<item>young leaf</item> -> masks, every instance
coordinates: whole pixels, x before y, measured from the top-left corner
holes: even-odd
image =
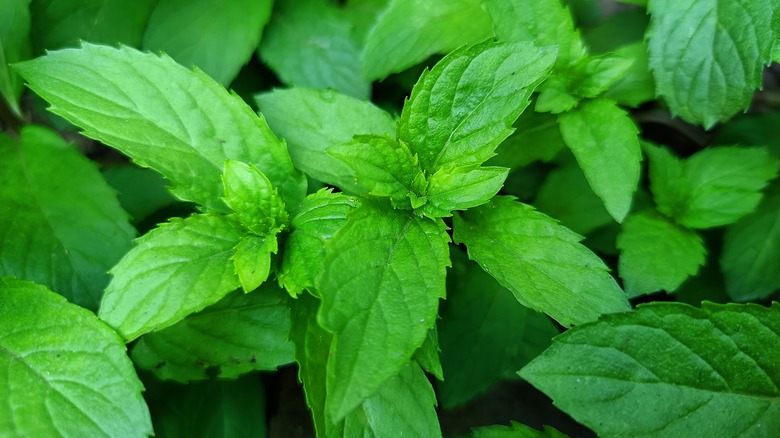
[[[165,52],[180,64],[188,67],[197,66],[220,83],[227,86],[237,75],[241,67],[248,62],[259,42],[264,27],[270,18],[273,0],[246,0],[217,3],[210,0],[158,0],[150,17],[143,36],[143,48],[155,52]]]
[[[228,293],[240,287],[231,258],[235,247],[242,237],[242,226],[231,217],[202,214],[183,219],[175,218],[137,239],[137,246],[128,252],[111,271],[114,276],[107,288],[99,312],[99,317],[118,331],[127,342],[143,334],[175,324],[191,313],[196,312],[218,301]]]
[[[624,222],[617,240],[617,245],[620,250],[619,273],[624,282],[624,287],[629,297],[633,297],[662,290],[669,292],[675,291],[685,279],[696,274],[700,267],[704,265],[707,251],[702,238],[693,231],[684,228],[653,212],[647,212],[629,215]]]
[[[224,201],[235,213],[240,222],[248,229],[259,236],[276,233],[286,227],[289,218],[283,201],[269,179],[254,165],[227,159],[223,176],[224,194]]]
[[[571,73],[572,76],[569,80],[569,89],[575,94],[584,98],[594,98],[601,95],[613,84],[625,75],[626,71],[631,67],[633,60],[614,55],[613,53],[608,55],[594,56],[585,58],[574,66]]]
[[[549,72],[555,57],[555,49],[535,47],[529,43],[496,43],[488,41],[476,45],[455,50],[420,77],[403,109],[397,136],[419,157],[422,168],[430,175],[443,168],[479,165],[492,156],[497,145],[512,132],[511,125],[529,103],[529,96]]]
[[[347,221],[347,215],[359,205],[357,199],[340,193],[333,193],[329,190],[323,189],[305,199],[297,213],[291,221],[291,232],[286,241],[282,262],[278,276],[280,284],[284,286],[294,298],[305,289],[314,290],[315,282],[322,270],[325,253],[325,245]]]
[[[465,438],[566,438],[566,435],[549,426],[544,426],[544,430],[540,431],[516,422],[512,421],[509,427],[500,425],[480,427],[473,429],[471,434]]]
[[[638,129],[626,112],[609,100],[598,99],[580,104],[577,109],[559,116],[560,129],[564,140],[575,156],[594,192],[602,199],[607,210],[617,222],[621,222],[630,209],[633,195],[639,180],[642,155],[638,137]]]
[[[257,103],[275,133],[287,140],[293,161],[297,167],[309,175],[321,181],[337,186],[346,192],[360,194],[366,191],[355,183],[355,176],[349,166],[327,153],[327,148],[351,141],[354,134],[369,134],[384,135],[395,132],[396,127],[395,122],[388,113],[369,102],[360,100],[331,91],[322,91],[294,88],[286,90],[277,90],[256,96]]]
[[[15,115],[20,116],[19,99],[23,90],[23,84],[16,72],[10,69],[10,64],[27,59],[31,56],[29,1],[25,0],[0,0],[0,10],[4,11],[0,19],[0,101],[4,100]]]
[[[723,250],[720,261],[721,269],[725,277],[726,289],[733,300],[743,301],[764,299],[780,288],[780,270],[777,265],[780,258],[780,184],[776,183],[768,189],[764,200],[753,213],[728,228],[725,233]]]
[[[477,167],[475,168],[453,168],[441,169],[430,177],[427,190],[427,202],[423,208],[423,212],[430,218],[451,216],[453,210],[465,210],[485,203],[498,193],[507,177],[509,169],[500,167]]]
[[[44,128],[30,125],[21,130],[19,142],[0,132],[0,204],[4,210],[0,217],[0,275],[9,275],[41,283],[60,293],[74,303],[93,310],[97,309],[103,290],[110,280],[107,272],[130,248],[135,231],[129,224],[128,216],[120,207],[113,190],[108,186],[92,163],[67,144],[55,133]]]
[[[235,247],[235,251],[232,258],[234,268],[244,292],[248,293],[259,287],[262,283],[266,281],[271,271],[272,254],[276,254],[278,250],[278,244],[276,234],[270,234],[264,237],[250,235],[242,237],[240,241]]]
[[[173,183],[172,193],[182,199],[196,202],[208,208],[223,211],[221,177],[225,160],[232,159],[256,165],[280,191],[287,204],[296,205],[305,195],[305,179],[294,169],[283,142],[276,138],[261,118],[257,117],[243,101],[228,92],[201,71],[191,71],[177,64],[168,57],[139,52],[129,47],[114,48],[83,43],[82,49],[68,49],[49,53],[43,57],[15,65],[18,71],[29,82],[32,89],[53,105],[50,110],[85,130],[84,134],[122,151],[142,166],[154,168]]]
[[[609,274],[608,269],[596,255],[579,243],[582,237],[560,225],[552,219],[536,211],[530,206],[514,201],[512,197],[501,196],[493,199],[490,203],[470,210],[454,217],[454,242],[466,244],[471,259],[476,261],[503,286],[510,290],[521,304],[547,314],[564,326],[578,324],[594,320],[602,314],[629,310],[630,306],[624,293]]]
[[[183,382],[219,377],[231,379],[254,370],[274,370],[278,367],[293,362],[293,347],[287,338],[290,325],[290,316],[284,292],[271,283],[265,283],[261,288],[249,294],[234,292],[208,308],[189,316],[175,324],[162,330],[144,335],[132,349],[132,358],[136,365],[154,372],[158,377]]]
[[[113,435],[145,437],[153,433],[148,409],[141,395],[143,387],[126,355],[125,345],[118,336],[95,317],[93,313],[70,303],[41,285],[8,277],[0,277],[0,373],[4,376],[0,381],[0,402],[5,411],[0,417],[0,436],[106,436]]]
[[[780,12],[780,7],[775,0],[757,0],[746,2],[715,0],[650,0],[647,5],[652,18],[648,34],[650,65],[656,80],[658,94],[664,97],[673,113],[692,123],[701,124],[707,129],[747,108],[755,89],[760,87],[763,66],[770,63],[773,44],[776,36],[771,16]]]
[[[378,390],[381,385],[399,372],[423,343],[436,318],[439,300],[445,294],[445,267],[449,264],[447,244],[449,240],[443,222],[421,218],[403,210],[393,210],[382,205],[365,204],[350,214],[347,222],[326,246],[325,265],[318,290],[323,299],[318,322],[335,335],[328,364],[328,415],[336,422]]]
[[[299,0],[294,2],[278,2],[271,20],[258,49],[260,56],[277,74],[284,83],[290,85],[324,89],[331,88],[343,93],[357,98],[366,99],[370,96],[371,84],[361,76],[361,48],[352,34],[353,26],[349,16],[343,8],[335,6],[327,0]]]
[[[741,147],[731,146],[709,147],[682,161],[663,148],[647,144],[646,151],[650,159],[649,174],[652,191],[659,210],[682,225],[691,228],[708,228],[730,224],[754,210],[761,200],[762,195],[760,191],[766,186],[767,182],[777,176],[780,161],[770,155],[767,149],[762,147]]]
[[[550,396],[556,405],[601,436],[764,436],[780,427],[780,410],[778,384],[780,379],[780,309],[776,303],[771,309],[755,305],[719,305],[705,302],[701,309],[678,303],[653,303],[640,306],[635,311],[605,316],[597,322],[576,327],[556,338],[552,347],[520,371],[521,376]]]
[[[443,2],[436,0],[390,0],[389,5],[378,17],[376,23],[367,34],[363,56],[363,76],[370,80],[382,79],[393,73],[397,73],[423,61],[430,56],[439,53],[447,53],[465,44],[472,44],[490,37],[490,18],[482,9],[479,0],[454,0]]]

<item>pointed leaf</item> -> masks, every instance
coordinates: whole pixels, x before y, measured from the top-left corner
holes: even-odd
[[[260,236],[277,232],[285,227],[289,218],[283,201],[269,179],[254,165],[227,159],[223,176],[224,193],[225,193],[224,201],[236,214],[241,223],[251,231]]]
[[[232,258],[234,268],[244,292],[248,293],[254,290],[267,280],[271,271],[272,255],[277,253],[278,249],[277,237],[273,234],[270,234],[265,237],[250,235],[242,237],[241,241],[236,245],[234,254]]]
[[[413,361],[420,365],[421,368],[426,372],[431,374],[439,380],[444,380],[443,371],[440,356],[440,349],[438,331],[437,327],[435,324],[429,331],[426,339],[420,348],[415,353],[413,357]]]
[[[5,100],[14,114],[21,116],[19,105],[19,99],[23,91],[24,85],[17,73],[10,68],[11,64],[27,59],[31,56],[32,52],[30,37],[30,16],[28,0],[0,0],[0,9],[4,12],[0,18],[0,101]]]
[[[633,60],[611,54],[609,55],[595,56],[589,57],[576,64],[571,75],[569,87],[574,94],[586,98],[594,98],[601,95],[613,84],[625,75],[626,71],[631,67]]]
[[[510,169],[499,167],[477,167],[475,168],[459,168],[443,169],[438,171],[430,177],[427,192],[427,203],[422,211],[429,217],[450,217],[454,210],[465,210],[488,202],[503,186]]]

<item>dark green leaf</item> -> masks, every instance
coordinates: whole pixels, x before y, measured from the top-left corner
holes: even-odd
[[[129,213],[136,225],[163,207],[173,204],[176,200],[166,188],[167,184],[164,178],[154,171],[129,164],[107,168],[103,172],[103,176],[111,187],[118,192],[117,197],[123,209]]]
[[[19,99],[23,90],[23,83],[15,72],[8,65],[27,59],[31,56],[29,0],[0,0],[0,41],[0,101],[5,100],[10,108],[17,116],[21,116],[21,111],[19,107]]]
[[[439,380],[444,380],[442,365],[440,357],[440,349],[438,332],[436,324],[429,331],[425,341],[422,345],[415,353],[413,357],[413,360],[418,363],[423,370],[431,374]]]
[[[566,435],[549,426],[544,426],[543,432],[513,421],[510,426],[503,426],[499,425],[474,428],[468,438],[556,438],[566,438]]]
[[[554,115],[532,111],[524,111],[512,126],[515,130],[510,136],[499,145],[496,151],[496,156],[488,160],[486,164],[507,167],[513,169],[526,166],[537,161],[549,162],[553,160],[565,146],[558,125],[557,119]]]

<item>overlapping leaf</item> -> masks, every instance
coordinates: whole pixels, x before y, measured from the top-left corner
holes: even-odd
[[[17,115],[21,115],[19,104],[19,99],[23,90],[23,84],[17,73],[10,68],[10,64],[29,58],[32,51],[30,39],[30,20],[29,5],[27,0],[1,0],[0,9],[4,12],[0,18],[0,99],[5,100],[12,111]]]

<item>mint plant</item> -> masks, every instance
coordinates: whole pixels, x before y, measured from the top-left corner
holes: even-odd
[[[307,432],[321,436],[566,436],[591,432],[601,435],[770,436],[779,426],[780,309],[771,300],[778,290],[778,144],[775,72],[766,70],[766,90],[755,96],[765,66],[778,58],[780,6],[769,0],[738,3],[633,1],[616,14],[591,1],[389,0],[237,2],[220,9],[208,2],[140,2],[124,12],[110,1],[97,7],[6,0],[0,20],[0,159],[0,372],[0,435],[290,435],[290,420],[278,413],[291,384],[313,419]],[[518,404],[542,392],[577,423],[513,413],[469,422],[461,431],[448,415],[485,402],[499,412],[493,392],[507,386],[519,389]]]

